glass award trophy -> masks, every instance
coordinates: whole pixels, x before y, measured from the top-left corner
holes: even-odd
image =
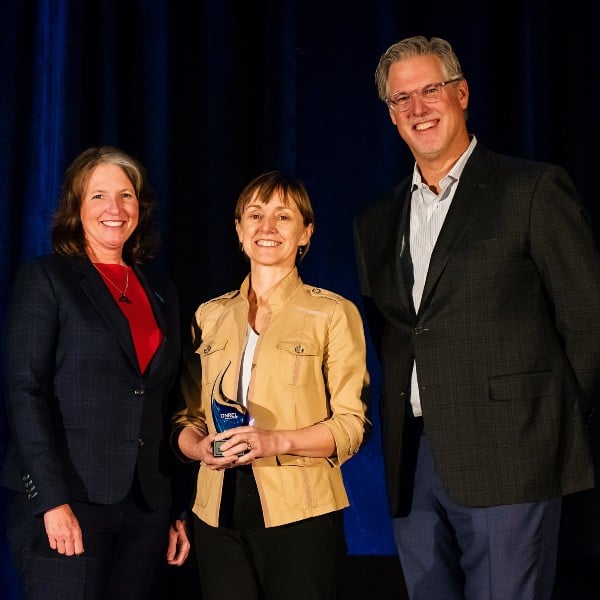
[[[211,410],[214,424],[218,434],[232,428],[249,424],[249,415],[245,406],[236,400],[229,399],[224,394],[222,388],[222,382],[225,374],[231,363],[229,362],[225,368],[220,372],[214,382],[211,394]],[[213,441],[213,456],[223,456],[220,447],[225,440]]]

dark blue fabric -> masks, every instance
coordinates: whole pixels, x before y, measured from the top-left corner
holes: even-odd
[[[351,228],[352,213],[398,180],[412,168],[412,160],[377,97],[373,76],[379,55],[392,43],[411,34],[438,35],[454,43],[470,86],[469,130],[495,151],[559,163],[571,173],[596,223],[600,218],[595,189],[600,122],[596,108],[600,94],[600,3],[581,0],[555,6],[542,0],[432,2],[284,0],[170,2],[166,0],[33,0],[29,2],[3,2],[0,37],[0,315],[4,315],[11,281],[20,262],[50,249],[48,232],[64,169],[74,156],[90,145],[117,144],[140,159],[147,168],[159,199],[158,221],[162,236],[161,265],[176,281],[181,295],[183,323],[189,322],[194,308],[203,300],[237,287],[248,267],[240,255],[233,226],[233,207],[239,191],[253,176],[276,167],[293,173],[305,181],[316,210],[316,233],[301,271],[304,280],[339,292],[358,302]],[[370,351],[370,368],[374,377],[372,417],[376,425],[370,442],[344,468],[352,504],[345,517],[349,547],[352,554],[394,554],[384,489],[377,422],[378,366]],[[0,436],[8,435],[2,420]]]
[[[431,448],[431,440],[425,431],[416,442],[418,446],[414,477],[414,490],[410,514],[393,519],[395,539],[404,569],[409,597],[414,600],[429,600],[439,598],[446,600],[489,600],[498,598],[528,600],[551,598],[555,569],[562,498],[554,497],[542,501],[486,507],[467,507],[456,504],[444,488],[434,463]]]

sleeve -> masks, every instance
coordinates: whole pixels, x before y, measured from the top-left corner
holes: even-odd
[[[371,290],[369,280],[367,263],[363,241],[360,234],[359,223],[359,219],[355,216],[353,223],[353,229],[356,269],[361,292],[362,307],[364,312],[368,333],[375,349],[378,359],[381,360],[381,343],[384,327],[384,321],[383,317],[377,308]]]
[[[600,259],[588,215],[570,177],[561,167],[551,166],[542,172],[534,189],[531,216],[531,254],[541,275],[544,285],[553,307],[555,326],[561,337],[566,355],[580,389],[584,412],[589,412],[591,402],[600,385]]]
[[[18,274],[13,287],[6,320],[5,375],[6,403],[9,423],[21,462],[22,476],[30,480],[29,494],[35,500],[35,510],[38,514],[69,501],[57,435],[60,425],[60,417],[53,392],[59,324],[58,304],[50,278],[39,261],[34,261],[23,266]]]
[[[353,235],[355,252],[356,266],[361,293],[365,297],[370,297],[372,296],[369,283],[368,273],[364,251],[359,226],[359,221],[357,216],[355,216],[353,222]]]
[[[202,375],[200,358],[197,352],[202,340],[202,334],[200,324],[201,306],[197,311],[191,327],[191,333],[189,341],[186,345],[183,354],[180,384],[182,399],[182,408],[173,414],[172,421],[171,446],[179,458],[185,462],[191,461],[179,451],[177,440],[179,434],[184,427],[194,427],[204,435],[208,433],[204,409],[202,403]]]
[[[328,427],[335,439],[336,455],[330,460],[338,467],[357,453],[370,426],[366,414],[369,386],[369,376],[366,364],[366,346],[362,320],[356,306],[346,299],[338,303],[333,313],[330,325],[328,339],[325,347],[323,369],[331,411],[331,417],[321,423]]]

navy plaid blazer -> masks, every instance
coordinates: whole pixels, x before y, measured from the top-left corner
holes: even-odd
[[[151,509],[170,508],[172,500],[169,464],[171,457],[166,433],[174,401],[173,384],[178,374],[180,355],[180,331],[178,297],[173,283],[155,274],[150,267],[137,265],[133,268],[147,295],[164,339],[144,373],[140,371],[128,322],[89,259],[52,254],[32,260],[21,268],[14,284],[6,324],[5,402],[7,406],[11,433],[2,479],[4,485],[27,493],[33,512],[37,514],[74,499],[104,504],[122,501],[131,488],[136,473],[144,496]]]

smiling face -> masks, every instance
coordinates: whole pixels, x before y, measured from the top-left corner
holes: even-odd
[[[418,164],[434,161],[443,163],[455,161],[470,143],[466,126],[465,111],[468,105],[468,86],[466,80],[462,79],[455,83],[448,84],[441,88],[441,95],[439,101],[427,104],[418,93],[412,94],[409,109],[402,112],[390,107],[390,116],[400,135],[409,147]],[[434,83],[443,82],[448,79],[440,59],[434,55],[415,56],[395,62],[390,66],[387,82],[388,98],[402,92],[409,93]]]
[[[239,220],[236,220],[236,229],[243,251],[249,258],[253,266],[259,265],[280,267],[288,271],[294,267],[299,247],[307,245],[313,232],[313,224],[304,225],[304,220],[295,202],[291,199],[287,203],[283,201],[279,192],[275,191],[266,203],[255,194],[245,207]]]
[[[139,217],[139,206],[134,187],[122,168],[112,163],[101,163],[92,171],[85,187],[81,201],[80,214],[86,245],[86,250],[94,262],[121,262],[123,246],[137,226]]]

